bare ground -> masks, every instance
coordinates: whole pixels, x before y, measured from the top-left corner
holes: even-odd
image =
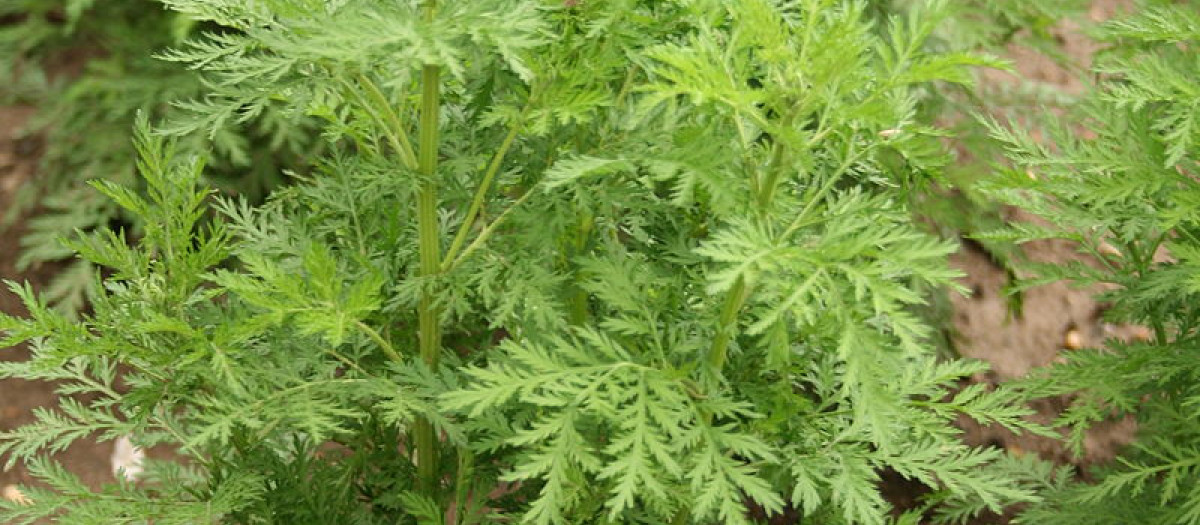
[[[1092,298],[1098,289],[1081,289],[1062,282],[1038,287],[1024,292],[1020,314],[1013,316],[1004,289],[1008,282],[1007,272],[969,242],[951,258],[951,264],[967,274],[961,284],[974,292],[969,296],[952,294],[957,349],[964,356],[987,360],[992,366],[992,373],[976,381],[996,382],[1023,377],[1035,368],[1052,363],[1064,352],[1077,348],[1101,346],[1106,338],[1134,339],[1146,336],[1145,328],[1109,325],[1100,321],[1104,307]],[[1109,460],[1134,437],[1135,427],[1132,421],[1122,420],[1099,425],[1087,435],[1083,458],[1072,457],[1057,440],[1027,436],[1015,437],[1005,431],[964,422],[967,442],[1002,446],[1016,453],[1035,453],[1045,459],[1083,466]],[[1058,63],[1026,48],[1011,46],[1007,53],[1015,65],[1015,73],[987,72],[984,82],[995,86],[1012,85],[1019,82],[1040,83],[1075,95],[1086,89],[1080,78]],[[1062,51],[1072,62],[1072,68],[1085,69],[1099,46],[1084,35],[1075,22],[1065,22],[1054,30]],[[1091,262],[1066,241],[1040,241],[1023,245],[1022,252],[1032,261],[1054,263],[1073,261]],[[1129,0],[1099,0],[1094,2],[1088,14],[1093,21],[1103,21],[1130,7]],[[1049,421],[1066,407],[1067,399],[1054,399],[1036,404],[1043,421]],[[1007,210],[1009,221],[1041,221],[1018,210]]]

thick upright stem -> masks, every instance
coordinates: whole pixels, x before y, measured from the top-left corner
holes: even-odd
[[[440,231],[438,219],[438,187],[437,174],[438,152],[439,66],[425,66],[422,72],[423,90],[419,142],[419,172],[422,179],[418,202],[418,223],[420,275],[427,278],[440,273]],[[430,289],[422,293],[420,312],[420,356],[429,365],[436,364],[440,347],[440,328]]]
[[[438,214],[438,185],[437,174],[439,133],[438,126],[440,102],[440,67],[427,64],[422,71],[422,92],[419,135],[418,170],[422,179],[418,201],[418,224],[420,275],[424,278],[431,278],[440,273],[441,262]],[[432,369],[437,365],[441,343],[440,312],[435,303],[432,291],[427,288],[422,291],[418,310],[419,347],[421,359]],[[426,495],[433,495],[437,487],[438,442],[431,424],[426,420],[419,420],[414,429],[417,455],[419,490]],[[433,3],[429,2],[426,7],[432,12]]]

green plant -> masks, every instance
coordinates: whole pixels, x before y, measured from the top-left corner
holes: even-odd
[[[1200,224],[1195,213],[1200,203],[1200,84],[1196,48],[1200,43],[1200,13],[1193,4],[1151,3],[1134,15],[1104,24],[1097,34],[1111,45],[1097,61],[1098,89],[1077,110],[1080,126],[1051,126],[1052,147],[1035,140],[1028,134],[992,122],[993,134],[1006,145],[1013,166],[991,182],[993,194],[1049,220],[1049,226],[1022,224],[999,236],[1020,240],[1062,238],[1074,241],[1090,259],[1063,266],[1040,265],[1025,286],[1066,279],[1084,286],[1104,286],[1105,320],[1151,327],[1151,341],[1108,341],[1103,348],[1069,353],[1068,362],[1024,383],[1029,397],[1077,394],[1056,423],[1071,428],[1069,441],[1078,453],[1087,427],[1110,418],[1135,415],[1139,424],[1137,440],[1114,464],[1095,469],[1095,484],[1071,483],[1068,478],[1059,479],[1045,501],[1024,512],[1021,523],[1200,523],[1200,418],[1200,363],[1195,352],[1200,321]]]
[[[914,213],[939,236],[968,243],[967,249],[981,252],[1012,281],[1016,279],[1019,252],[1012,242],[974,235],[1002,227],[1005,223],[1002,206],[978,188],[978,182],[990,172],[990,160],[1003,153],[999,144],[990,137],[989,128],[973,116],[980,114],[1023,122],[1037,121],[1044,112],[1071,104],[1075,98],[1058,86],[1014,74],[1004,81],[984,78],[984,82],[960,86],[942,85],[924,94],[920,110],[921,118],[936,122],[948,129],[953,159],[944,169],[945,181],[932,191],[916,192],[910,205]],[[944,14],[945,20],[932,31],[925,45],[929,53],[984,52],[1010,56],[1014,49],[1037,53],[1040,58],[1072,71],[1078,69],[1075,58],[1062,56],[1062,39],[1055,33],[1064,23],[1083,19],[1088,2],[1076,0],[1017,2],[986,0],[969,0],[949,3]],[[952,290],[940,289],[929,295],[930,306],[923,315],[942,334],[935,337],[946,356],[957,356],[955,331],[949,298]],[[881,16],[901,14],[921,3],[902,0],[871,3]],[[1022,316],[1022,293],[1013,290],[1008,296],[1009,316]]]
[[[0,89],[0,101],[33,105],[39,110],[23,132],[44,138],[37,175],[23,185],[4,216],[7,225],[36,206],[39,213],[26,221],[18,270],[24,270],[41,263],[73,258],[58,239],[123,223],[139,229],[134,217],[85,184],[86,180],[101,179],[136,185],[135,157],[128,147],[128,131],[139,111],[158,119],[177,114],[170,103],[200,95],[204,88],[196,72],[153,56],[197,32],[228,30],[211,24],[202,24],[165,9],[155,0],[104,1],[84,0],[29,1],[16,0],[0,7],[0,75],[8,83]],[[198,135],[180,141],[180,147],[210,157],[206,178],[221,189],[258,199],[283,180],[282,169],[302,165],[304,156],[313,151],[312,130],[305,119],[288,118],[270,109],[210,137]],[[69,313],[84,307],[95,266],[77,258],[54,277],[45,293],[50,301]]]
[[[1003,64],[967,53],[931,54],[923,46],[946,5],[934,2],[872,28],[862,2],[482,0],[456,3],[288,0],[258,2],[169,0],[166,5],[198,21],[232,29],[204,33],[164,57],[203,70],[208,91],[156,135],[143,123],[137,139],[146,193],[103,181],[95,186],[147,226],[132,248],[124,235],[104,231],[69,244],[84,258],[111,269],[91,314],[74,324],[16,285],[32,317],[2,319],[9,343],[32,342],[33,360],[0,365],[0,375],[62,380],[62,394],[91,393],[0,437],[10,461],[37,458],[87,434],[173,446],[187,463],[152,462],[146,482],[91,492],[47,460],[32,459],[31,468],[51,489],[30,489],[31,505],[3,503],[3,517],[18,524],[51,515],[77,522],[386,523],[503,522],[746,523],[755,509],[769,516],[791,511],[824,523],[885,523],[891,509],[876,487],[883,467],[936,488],[928,503],[945,522],[1038,498],[1001,452],[962,445],[952,422],[960,415],[1036,432],[1010,391],[958,384],[984,364],[938,360],[926,340],[930,329],[913,311],[929,287],[950,285],[955,275],[944,263],[954,246],[919,231],[906,208],[910,193],[937,177],[946,158],[936,130],[917,111],[923,92],[936,82],[968,82],[970,66]],[[204,222],[209,192],[198,185],[202,163],[177,159],[164,135],[212,134],[268,108],[320,120],[325,154],[301,184],[278,189],[264,205],[217,198],[218,218]]]

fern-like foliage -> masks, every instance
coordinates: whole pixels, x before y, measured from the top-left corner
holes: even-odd
[[[1086,118],[1088,136],[1062,126],[1054,130],[1054,149],[994,122],[993,134],[1004,143],[1015,166],[994,181],[994,194],[1047,218],[1053,226],[1023,225],[1001,235],[1020,240],[1054,237],[1074,240],[1093,262],[1056,267],[1042,266],[1028,285],[1064,278],[1109,289],[1100,298],[1112,306],[1105,313],[1112,320],[1152,327],[1150,341],[1110,342],[1105,348],[1072,353],[1069,362],[1024,385],[1030,396],[1080,393],[1058,422],[1071,427],[1070,441],[1079,451],[1087,426],[1114,416],[1135,414],[1139,422],[1139,440],[1114,464],[1098,471],[1095,485],[1063,485],[1045,504],[1033,507],[1021,517],[1025,523],[1078,523],[1081,516],[1094,523],[1200,523],[1200,456],[1194,445],[1200,439],[1194,411],[1200,404],[1200,373],[1194,353],[1200,314],[1197,310],[1197,221],[1200,134],[1195,125],[1200,89],[1194,48],[1200,40],[1200,15],[1192,5],[1158,5],[1103,25],[1099,34],[1113,46],[1102,55],[1096,67],[1104,81],[1078,111]]]
[[[914,312],[929,287],[954,285],[944,259],[954,246],[920,232],[907,208],[911,193],[937,179],[947,159],[939,131],[920,111],[924,89],[969,81],[969,67],[1003,64],[965,53],[931,54],[925,41],[948,12],[936,1],[876,26],[865,3],[834,0],[635,1],[587,2],[484,0],[469,2],[266,0],[261,2],[169,0],[165,4],[193,20],[229,29],[201,32],[161,57],[200,71],[206,87],[155,133],[138,132],[144,191],[111,183],[96,184],[114,202],[147,222],[142,236],[100,232],[70,245],[87,260],[111,268],[91,315],[74,324],[19,287],[33,316],[3,321],[10,343],[33,342],[35,360],[1,369],[18,376],[61,378],[100,400],[68,405],[0,438],[13,458],[24,461],[88,434],[176,446],[190,468],[152,465],[146,484],[173,483],[181,491],[112,488],[140,507],[84,506],[77,485],[59,470],[39,469],[56,492],[36,492],[33,507],[8,503],[3,518],[27,521],[48,515],[119,522],[131,511],[152,522],[423,523],[749,523],[753,506],[772,516],[791,510],[825,523],[886,523],[891,509],[876,487],[883,467],[937,488],[950,520],[1037,499],[1034,483],[1003,468],[1000,452],[967,448],[951,423],[960,415],[1036,432],[1011,391],[958,386],[983,364],[939,361],[928,342],[930,327]],[[202,164],[172,159],[169,136],[215,138],[267,113],[320,120],[321,158],[261,206],[242,199],[212,199],[198,184]],[[117,380],[115,362],[131,371]]]
[[[589,308],[568,339],[531,330],[489,366],[471,371],[471,387],[445,395],[446,406],[475,417],[497,408],[531,424],[504,433],[504,444],[526,452],[509,479],[541,482],[542,489],[525,519],[534,523],[563,523],[563,506],[618,521],[655,523],[677,519],[736,522],[746,518],[730,511],[748,497],[772,513],[784,502],[830,521],[882,523],[887,505],[874,489],[876,467],[890,466],[930,483],[984,498],[992,508],[1033,495],[997,479],[982,482],[969,464],[994,460],[957,444],[944,418],[968,410],[1021,428],[1020,409],[975,406],[986,397],[976,390],[941,403],[954,380],[978,367],[937,364],[924,344],[929,329],[907,309],[922,300],[913,286],[948,283],[953,276],[942,264],[952,247],[920,234],[910,223],[898,198],[878,188],[919,186],[942,162],[934,131],[913,121],[917,98],[912,86],[934,80],[964,81],[961,66],[984,63],[967,56],[928,56],[919,50],[935,19],[917,15],[889,23],[889,41],[876,40],[857,5],[806,3],[782,9],[767,3],[710,6],[703,18],[728,22],[691,29],[676,42],[650,47],[644,56],[648,83],[630,104],[672,123],[674,135],[654,124],[650,136],[562,159],[547,174],[547,189],[576,203],[611,202],[647,209],[675,210],[645,226],[645,211],[628,218],[592,206],[580,220],[595,228],[592,254],[576,258],[575,284],[585,292]],[[725,481],[707,474],[731,456],[748,470]],[[711,432],[738,436],[702,442],[686,436]],[[914,375],[882,381],[886,370],[911,370]],[[603,440],[588,440],[581,428],[598,426]],[[752,482],[755,475],[774,482],[766,487]],[[896,170],[889,154],[903,159]],[[869,78],[873,89],[858,89]]]
[[[34,3],[21,0],[0,5],[0,16],[11,21],[0,27],[0,76],[7,84],[0,89],[0,100],[33,105],[39,109],[21,133],[43,138],[37,175],[23,185],[3,221],[7,225],[36,205],[41,213],[27,221],[18,268],[23,270],[50,261],[72,259],[72,251],[57,241],[81,231],[101,230],[116,222],[129,224],[135,234],[141,226],[136,217],[84,183],[98,178],[126,185],[137,185],[136,156],[128,147],[128,131],[139,111],[158,119],[172,113],[171,102],[197,96],[204,88],[198,76],[180,65],[157,59],[152,54],[178,43],[195,31],[229,29],[200,24],[151,0],[100,2],[92,0],[61,0]],[[281,169],[300,165],[299,158],[311,151],[313,134],[305,118],[290,118],[269,110],[240,128],[230,129],[210,140],[200,137],[181,140],[178,147],[210,157],[205,177],[224,191],[235,192],[259,201],[270,188],[282,183]],[[79,258],[53,278],[45,292],[48,301],[71,313],[85,306],[95,267]]]
[[[30,308],[30,319],[4,318],[7,342],[34,341],[32,361],[5,364],[3,376],[60,381],[60,395],[89,394],[90,402],[65,399],[59,409],[38,412],[38,422],[0,435],[0,446],[11,461],[33,460],[32,471],[56,491],[32,490],[33,505],[6,503],[5,522],[28,523],[49,515],[86,523],[238,521],[262,512],[306,522],[338,521],[365,511],[354,504],[355,480],[381,465],[367,461],[338,468],[309,463],[318,445],[352,433],[352,429],[367,423],[365,399],[378,402],[380,428],[433,410],[430,389],[441,380],[416,370],[361,372],[338,369],[338,359],[359,367],[336,348],[350,346],[336,330],[368,313],[380,303],[368,281],[342,294],[326,286],[341,287],[341,279],[311,286],[311,277],[328,278],[329,255],[311,249],[297,292],[301,297],[344,297],[345,302],[320,310],[334,323],[327,329],[297,331],[246,309],[263,303],[253,292],[259,284],[244,279],[229,283],[247,296],[239,301],[216,300],[230,292],[209,285],[208,271],[232,255],[231,237],[225,225],[205,221],[209,192],[196,187],[203,164],[175,159],[170,144],[151,136],[144,123],[139,140],[140,168],[148,186],[145,195],[111,183],[97,183],[100,190],[148,225],[134,247],[123,235],[109,232],[86,237],[70,245],[89,261],[113,270],[89,315],[78,325],[38,300],[27,287],[13,287]],[[88,436],[108,440],[133,433],[141,445],[171,444],[194,465],[184,470],[170,462],[149,465],[149,481],[172,489],[165,492],[126,484],[94,494],[60,468],[35,458]],[[388,377],[393,374],[415,374],[413,383],[427,386],[400,391]],[[330,479],[328,494],[299,490],[313,479]],[[329,345],[334,345],[307,357],[298,350]],[[117,378],[117,362],[133,369]],[[357,450],[392,450],[378,443]],[[266,488],[294,486],[294,491],[281,493]],[[361,482],[373,487],[379,480]]]

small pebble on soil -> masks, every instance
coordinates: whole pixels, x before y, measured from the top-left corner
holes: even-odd
[[[1065,333],[1064,340],[1064,347],[1071,350],[1077,350],[1084,347],[1084,343],[1082,335],[1079,330],[1072,328]]]
[[[4,499],[21,504],[28,504],[29,502],[28,498],[22,493],[16,485],[10,485],[5,485],[2,490],[2,495]]]

